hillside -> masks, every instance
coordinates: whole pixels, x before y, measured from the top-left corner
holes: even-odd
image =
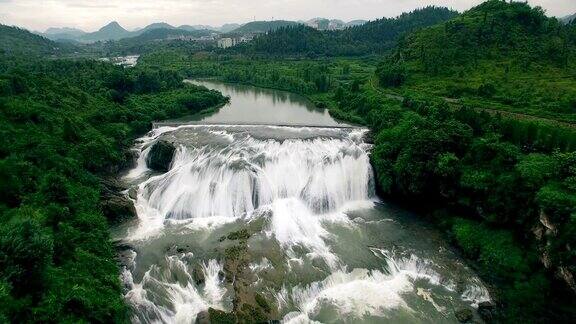
[[[280,20],[274,21],[256,21],[247,23],[237,28],[230,31],[232,33],[238,34],[261,33],[265,33],[276,30],[283,27],[300,25],[297,22]]]
[[[574,21],[575,19],[576,21],[576,13],[571,15],[570,15],[562,18],[561,20],[566,23],[570,23]]]
[[[155,51],[160,51],[174,49],[187,52],[190,51],[196,51],[204,48],[205,44],[204,42],[191,41],[205,36],[209,36],[217,32],[210,30],[190,30],[158,28],[145,31],[143,33],[133,37],[124,38],[116,41],[94,44],[90,46],[103,56],[120,56],[127,55],[144,54]]]
[[[41,36],[29,32],[29,31],[15,27],[0,25],[0,54],[15,55],[51,55],[61,53],[66,50],[68,46],[56,43]]]
[[[119,41],[119,42],[124,43],[133,43],[135,44],[141,42],[153,41],[171,39],[175,39],[185,37],[197,37],[208,36],[215,32],[214,31],[206,30],[192,30],[190,31],[172,28],[153,28],[145,31],[141,34],[137,36],[126,38]]]
[[[403,14],[395,18],[386,18],[373,21],[339,31],[319,31],[313,28],[299,25],[281,28],[266,35],[262,35],[251,43],[236,49],[244,53],[255,53],[279,55],[292,54],[338,56],[345,55],[364,55],[372,53],[381,53],[394,47],[398,38],[403,34],[428,26],[443,22],[456,16],[457,12],[441,7],[431,6]]]
[[[506,110],[512,112],[556,119],[568,122],[576,122],[576,82],[573,77],[576,73],[575,65],[576,26],[566,26],[556,19],[547,17],[541,8],[518,2],[511,3],[495,0],[490,0],[447,22],[420,31],[403,38],[397,51],[381,68],[381,79],[391,72],[394,66],[408,70],[407,81],[400,91],[414,91],[462,100],[467,104],[493,110]]]

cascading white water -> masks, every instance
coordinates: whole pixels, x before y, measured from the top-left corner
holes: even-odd
[[[414,301],[404,298],[411,292],[430,304],[439,313],[446,312],[447,307],[438,304],[431,296],[430,290],[417,285],[418,280],[440,288],[447,294],[455,294],[452,282],[438,274],[430,263],[413,255],[407,258],[396,257],[383,249],[370,249],[378,265],[365,268],[349,268],[346,260],[334,248],[337,237],[332,227],[336,226],[340,232],[364,239],[357,223],[369,226],[367,222],[351,221],[347,214],[349,210],[372,209],[375,199],[372,169],[369,160],[370,145],[363,143],[364,129],[307,128],[303,127],[188,125],[157,128],[141,140],[137,165],[125,178],[139,186],[135,203],[140,222],[129,229],[125,239],[136,244],[156,244],[164,236],[201,232],[198,240],[206,240],[221,227],[230,224],[246,226],[262,220],[263,228],[248,242],[248,247],[262,245],[280,249],[267,257],[273,258],[280,252],[284,261],[268,259],[263,251],[262,261],[250,263],[249,269],[258,276],[254,289],[265,281],[258,274],[275,270],[288,276],[292,271],[312,276],[306,283],[285,283],[274,294],[279,311],[285,322],[308,322],[328,313],[346,317],[349,322],[368,317],[388,317],[391,310],[404,310],[403,318],[412,318]],[[175,253],[156,252],[139,262],[136,253],[132,256],[133,261],[122,274],[127,290],[125,297],[135,310],[134,322],[163,322],[192,323],[198,314],[210,307],[231,311],[232,290],[222,277],[223,265],[222,257],[202,250],[198,253],[183,251]],[[152,145],[159,140],[166,140],[175,144],[177,148],[169,171],[163,174],[154,173],[145,166]],[[462,294],[461,299],[473,305],[489,298],[481,283],[475,282]],[[200,264],[200,271],[193,267]],[[270,286],[261,289],[270,291]]]
[[[172,168],[168,174],[152,179],[143,186],[143,198],[149,201],[150,206],[156,209],[167,219],[183,219],[218,216],[227,217],[239,217],[248,215],[261,206],[270,204],[279,199],[295,198],[301,201],[317,214],[324,214],[338,209],[352,201],[361,201],[370,199],[369,184],[371,170],[367,153],[357,144],[347,139],[318,138],[310,140],[288,139],[281,142],[270,140],[258,140],[248,136],[240,135],[240,139],[234,140],[225,148],[217,147],[188,148],[184,146],[179,147]],[[224,136],[229,135],[218,133],[214,136]]]

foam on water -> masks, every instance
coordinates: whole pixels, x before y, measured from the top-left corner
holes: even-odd
[[[200,312],[212,307],[218,309],[224,309],[223,300],[226,293],[226,289],[218,274],[222,271],[222,265],[215,260],[209,260],[207,264],[202,264],[202,269],[205,280],[203,285],[197,285],[190,269],[190,261],[194,259],[192,253],[184,253],[177,255],[165,257],[165,268],[161,268],[157,265],[152,265],[140,282],[135,282],[129,269],[125,268],[122,274],[123,283],[128,290],[124,297],[135,310],[132,322],[143,322],[148,323],[152,322],[175,323],[193,323]]]
[[[282,214],[282,217],[274,217],[273,224],[284,221],[295,226],[309,216],[333,213],[353,202],[369,202],[372,197],[372,173],[366,149],[358,141],[358,131],[351,132],[350,139],[317,137],[312,139],[259,140],[243,132],[234,133],[208,128],[210,135],[228,138],[227,145],[206,145],[198,147],[193,143],[179,145],[170,171],[165,174],[154,176],[140,184],[136,206],[140,220],[140,227],[132,234],[132,238],[143,238],[158,232],[167,220],[182,220],[196,218],[230,218],[249,217],[260,208],[273,210],[273,214]],[[164,133],[173,132],[175,128],[164,127],[155,130],[142,141],[142,152],[136,167],[126,177],[134,180],[149,171],[145,166],[150,147]],[[283,232],[277,231],[279,240],[291,240]],[[325,236],[318,225],[316,238],[321,240]],[[301,211],[307,215],[297,219],[287,220]],[[294,233],[290,235],[306,235]]]

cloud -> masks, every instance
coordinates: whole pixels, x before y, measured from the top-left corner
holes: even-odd
[[[462,11],[482,2],[482,0],[111,0],[105,1],[73,0],[0,0],[0,16],[4,24],[16,25],[35,30],[41,30],[51,27],[76,27],[89,31],[96,30],[110,21],[115,20],[128,28],[141,27],[153,22],[164,21],[174,25],[187,24],[203,24],[220,25],[226,23],[241,23],[253,20],[268,20],[272,19],[303,20],[318,17],[336,18],[344,20],[363,19],[371,19],[396,16],[404,12],[428,5],[446,6]],[[528,0],[533,5],[541,5],[551,15],[563,16],[576,12],[576,0]]]

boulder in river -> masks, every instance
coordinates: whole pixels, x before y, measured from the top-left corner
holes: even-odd
[[[137,213],[133,203],[130,199],[121,195],[115,195],[111,196],[103,197],[101,203],[102,211],[109,221],[113,223],[117,223],[125,221],[132,218],[136,217]]]
[[[197,262],[194,266],[193,271],[193,277],[195,281],[196,285],[200,285],[204,284],[206,279],[205,276],[204,272],[201,265],[198,263]]]
[[[132,201],[121,192],[127,189],[126,185],[116,178],[111,177],[108,177],[100,179],[101,205],[102,210],[107,219],[112,223],[119,223],[135,217],[137,213]]]
[[[165,140],[159,140],[151,148],[146,160],[147,166],[154,171],[167,172],[170,168],[174,155],[176,148],[172,143]]]

